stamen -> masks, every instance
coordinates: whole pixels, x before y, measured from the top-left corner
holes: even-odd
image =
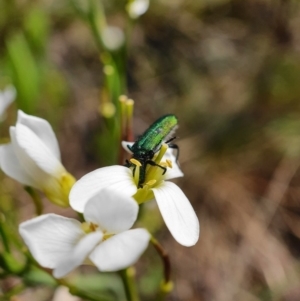
[[[156,158],[155,159],[155,163],[160,165],[160,161],[161,161],[168,148],[168,145],[164,143],[161,147],[159,152]]]
[[[103,238],[103,242],[104,241],[113,236],[115,235],[113,234],[104,234]]]
[[[93,232],[95,232],[98,227],[99,226],[93,223],[90,223],[90,230]]]
[[[172,161],[168,159],[166,159],[167,167],[172,168]]]
[[[139,167],[143,166],[142,165],[139,161],[133,158],[132,159],[131,157],[130,162]]]
[[[164,143],[161,147],[159,152],[154,161],[158,166],[152,166],[148,165],[147,171],[146,174],[146,178],[151,179],[159,178],[160,176],[158,173],[158,169],[159,170],[160,173],[162,169],[160,168],[163,167],[167,167],[167,165],[165,162],[161,162],[161,160],[168,148],[168,145]],[[160,165],[161,167],[159,167]]]
[[[145,185],[149,186],[153,186],[157,181],[156,179],[151,179],[153,180],[148,181]]]
[[[137,186],[139,182],[140,172],[140,168],[142,165],[139,161],[133,158],[132,159],[131,157],[130,162],[135,165],[134,170],[134,181]]]

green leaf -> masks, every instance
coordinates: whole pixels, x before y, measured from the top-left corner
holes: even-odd
[[[2,252],[4,253],[0,254],[0,266],[4,268],[3,269],[13,274],[17,274],[21,272],[24,268],[24,264],[21,263],[14,258],[12,254],[7,252]]]
[[[32,114],[34,113],[36,108],[38,97],[40,84],[39,77],[39,73],[37,65],[26,39],[22,33],[17,33],[9,38],[6,43],[9,57],[12,67],[13,74],[12,75],[14,84],[16,88],[18,93],[17,98],[17,103],[20,109],[21,109],[27,113]]]
[[[36,49],[40,51],[44,51],[48,37],[49,29],[49,17],[47,13],[42,9],[38,7],[35,7],[30,10],[29,9],[29,13],[25,15],[24,24],[25,31],[27,36],[31,43]]]
[[[26,272],[23,276],[24,283],[25,283],[29,286],[44,285],[53,287],[57,286],[57,283],[53,277],[51,276],[46,272],[41,269],[37,268],[32,266],[29,271]]]
[[[76,278],[72,282],[76,288],[81,291],[87,292],[93,296],[102,296],[103,299],[108,299],[122,301],[126,299],[121,279],[117,275],[109,273],[110,274],[102,273],[101,274],[91,275],[81,275]]]

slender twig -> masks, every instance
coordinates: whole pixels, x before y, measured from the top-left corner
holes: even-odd
[[[151,242],[160,256],[162,260],[164,268],[164,281],[165,283],[169,283],[170,282],[171,270],[171,265],[169,257],[167,253],[155,238],[152,235],[151,240]]]
[[[164,269],[164,281],[161,283],[160,290],[159,294],[157,299],[160,301],[163,301],[169,292],[170,293],[173,289],[173,283],[171,280],[171,265],[169,257],[167,253],[156,239],[152,236],[151,235],[151,240],[150,240],[156,250],[160,256],[162,260]]]

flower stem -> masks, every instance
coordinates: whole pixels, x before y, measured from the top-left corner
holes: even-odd
[[[56,281],[59,283],[64,286],[68,288],[70,293],[71,294],[75,296],[79,297],[86,300],[95,301],[114,301],[112,300],[114,299],[99,295],[97,295],[95,294],[90,292],[79,290],[76,286],[72,285],[65,281]]]
[[[127,301],[137,301],[141,300],[139,298],[137,289],[134,277],[135,275],[135,269],[132,267],[130,267],[126,269],[120,271],[120,275],[122,279],[124,286],[125,291],[127,299]]]
[[[100,51],[104,49],[103,44],[101,38],[101,29],[103,29],[106,23],[105,16],[103,10],[102,5],[100,1],[97,3],[97,2],[93,0],[88,1],[89,5],[89,9],[87,18],[94,38],[97,45]],[[96,23],[99,22],[98,24]]]
[[[152,236],[151,235],[151,240],[150,240],[156,250],[160,256],[162,260],[164,269],[164,279],[161,285],[160,290],[159,300],[164,300],[165,296],[170,292],[171,292],[173,288],[173,284],[171,280],[170,281],[171,271],[171,265],[169,257],[167,253],[163,248],[159,242]]]
[[[29,186],[25,186],[24,188],[26,191],[31,197],[35,206],[37,216],[41,215],[43,211],[43,207],[41,199],[39,195],[35,189]]]
[[[3,244],[4,248],[4,249],[6,252],[10,252],[10,249],[8,240],[5,230],[4,226],[5,218],[4,213],[3,215],[0,211],[0,236],[2,239]]]

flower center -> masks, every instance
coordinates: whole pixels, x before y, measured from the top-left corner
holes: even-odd
[[[84,222],[81,224],[81,228],[82,228],[84,232],[88,234],[88,233],[95,232],[97,230],[98,226],[98,225],[91,222]]]
[[[91,222],[83,222],[81,225],[81,227],[86,234],[93,232],[97,232],[95,231],[99,230],[99,226],[98,225]],[[116,234],[109,233],[111,234],[106,233],[105,229],[103,232],[103,238],[102,240],[104,241],[115,235]]]
[[[134,166],[133,170],[133,174],[134,182],[138,188],[140,178],[141,168],[146,168],[145,179],[144,183],[142,183],[142,187],[138,189],[135,195],[133,196],[138,203],[140,204],[153,199],[154,195],[151,188],[157,187],[164,179],[164,175],[167,168],[172,168],[172,162],[168,158],[165,162],[161,160],[168,148],[168,144],[163,144],[158,154],[154,157],[153,164],[148,163],[146,166],[142,166],[142,165],[139,161],[135,159],[131,159],[130,161]]]

